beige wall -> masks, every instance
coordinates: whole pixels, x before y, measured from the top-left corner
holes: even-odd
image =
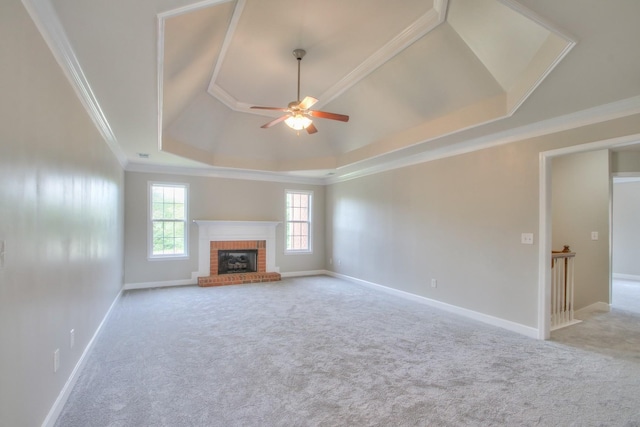
[[[613,273],[628,276],[635,276],[640,280],[640,182],[637,181],[633,182],[628,182],[614,183],[613,190],[612,252],[613,258],[612,267]]]
[[[640,174],[640,151],[622,151],[618,152],[612,152],[612,173],[625,173]]]
[[[3,0],[0,4],[0,167],[0,240],[5,241],[4,268],[0,268],[0,426],[37,426],[41,425],[122,286],[123,189],[124,172],[97,131],[19,0]],[[52,372],[54,349],[60,349],[60,367],[57,373]],[[70,348],[70,329],[75,329],[75,346]]]
[[[576,253],[574,264],[575,280],[574,308],[580,309],[599,302],[609,303],[609,281],[610,277],[609,262],[609,217],[610,195],[609,150],[599,150],[590,152],[562,156],[552,159],[552,245],[554,250],[562,250],[563,245],[570,245],[572,251]],[[598,240],[592,240],[592,232],[598,232]]]
[[[538,294],[539,164],[540,152],[605,139],[640,133],[640,119],[634,116],[531,139],[334,184],[327,188],[327,258],[333,258],[333,264],[327,267],[336,272],[530,327],[537,327]],[[535,245],[521,245],[519,236],[524,232],[534,232]],[[430,288],[430,278],[438,279],[438,288]]]
[[[284,202],[285,190],[312,190],[314,194],[313,228],[314,248],[313,254],[284,255],[284,227],[278,224],[276,231],[276,264],[282,273],[322,270],[325,266],[324,231],[324,187],[320,186],[204,177],[126,172],[125,253],[125,284],[132,284],[191,280],[191,273],[198,271],[198,226],[191,223],[189,235],[189,248],[190,256],[188,260],[152,261],[147,260],[147,187],[149,181],[176,182],[189,184],[190,199],[189,206],[189,222],[194,219],[213,220],[243,220],[284,221]]]

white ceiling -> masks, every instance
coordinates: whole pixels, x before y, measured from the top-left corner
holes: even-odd
[[[136,0],[23,0],[109,143],[128,169],[196,170],[222,174],[242,171],[256,174],[305,177],[346,176],[364,168],[472,140],[478,140],[583,111],[593,112],[605,105],[623,105],[628,111],[640,105],[640,56],[635,45],[640,38],[640,2],[633,0],[518,0],[403,0],[401,8],[394,0],[234,0]],[[319,98],[314,108],[349,115],[349,123],[314,118],[317,134],[296,133],[282,123],[266,130],[259,127],[280,114],[248,109],[252,105],[284,107],[296,98],[297,64],[291,50],[302,47],[308,52],[301,64],[301,95]]]

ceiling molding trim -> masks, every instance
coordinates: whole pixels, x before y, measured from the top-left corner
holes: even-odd
[[[238,101],[236,100],[220,87],[215,84],[217,78],[228,51],[230,44],[235,33],[244,8],[246,4],[246,0],[238,0],[235,7],[226,32],[223,43],[215,64],[210,81],[208,91],[214,96],[218,93],[222,95],[222,99],[218,99],[229,107],[237,111],[238,107]]]
[[[317,185],[324,185],[323,178],[308,177],[282,174],[284,173],[255,171],[214,167],[210,168],[198,168],[167,166],[154,164],[129,163],[125,171],[129,172],[156,173],[217,178],[286,183],[294,184]]]
[[[619,184],[633,182],[640,182],[640,172],[617,172],[612,174],[613,184]]]
[[[538,77],[536,80],[529,88],[509,109],[508,116],[512,116],[528,98],[551,72],[564,58],[573,48],[577,42],[573,41],[567,41],[565,47],[558,55],[549,65]]]
[[[568,32],[560,28],[553,24],[545,18],[530,9],[527,8],[521,4],[513,0],[497,0],[501,3],[518,13],[537,23],[558,36],[571,43],[576,43],[578,39]]]
[[[208,93],[213,96],[219,101],[232,110],[238,112],[249,113],[262,116],[269,117],[273,117],[273,111],[269,112],[269,110],[255,110],[250,108],[251,104],[244,103],[238,101],[231,95],[222,88],[213,82],[208,89]]]
[[[577,43],[577,38],[556,26],[543,17],[522,5],[512,0],[497,0],[501,3],[515,12],[521,15],[543,27],[553,34],[564,40],[565,44],[564,48],[542,73],[526,92],[509,108],[508,116],[513,115],[525,101],[542,82],[573,48]]]
[[[164,72],[164,55],[165,25],[165,18],[158,16],[157,21],[157,31],[158,35],[157,42],[157,93],[158,98],[157,125],[157,144],[158,150],[162,151],[163,129],[163,111],[164,107],[163,102]]]
[[[620,118],[635,114],[640,114],[640,96],[634,97],[542,121],[465,141],[391,161],[385,161],[385,156],[380,156],[378,164],[372,166],[341,174],[339,167],[336,175],[324,178],[324,183],[328,185],[426,162],[454,156],[519,141]],[[635,141],[635,137],[631,141],[626,142],[629,144]]]
[[[170,10],[157,14],[157,87],[158,99],[157,124],[158,138],[157,145],[159,150],[162,150],[163,132],[163,107],[164,67],[165,33],[165,21],[169,18],[181,15],[218,4],[226,3],[233,0],[205,0],[197,3]],[[234,12],[232,19],[232,24],[236,13],[240,6],[240,13],[247,0],[238,0]],[[224,53],[226,53],[227,45],[227,41],[225,37]],[[217,73],[219,60],[213,73]],[[225,105],[230,106],[221,99],[220,99]]]
[[[123,169],[127,166],[127,157],[118,143],[105,115],[100,106],[82,69],[69,40],[60,22],[56,12],[48,0],[21,0],[24,6],[71,85],[83,106],[94,123],[97,129],[117,159]]]
[[[446,20],[446,5],[449,0],[442,0],[438,2],[439,10],[433,9],[419,18],[392,39],[329,89],[319,96],[319,107],[329,103],[408,47],[416,41],[430,32]]]
[[[436,0],[432,9],[415,21],[393,38],[321,95],[315,107],[321,107],[329,103],[415,42],[430,32],[446,20],[448,0]],[[246,0],[239,0],[235,10],[228,30],[207,91],[233,111],[268,116],[272,116],[264,111],[250,109],[251,104],[238,101],[215,82],[220,68],[234,33]]]
[[[177,8],[158,13],[157,17],[164,19],[177,16],[191,12],[211,6],[216,4],[220,4],[229,2],[235,0],[204,0],[199,2],[191,4]]]

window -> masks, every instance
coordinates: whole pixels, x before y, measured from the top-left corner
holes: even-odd
[[[312,197],[313,193],[308,191],[294,191],[286,190],[286,244],[285,251],[291,253],[307,253],[312,251],[311,240],[311,215]]]
[[[149,182],[150,201],[149,230],[149,258],[171,258],[188,256],[188,245],[187,208],[188,186],[184,184],[170,184]]]

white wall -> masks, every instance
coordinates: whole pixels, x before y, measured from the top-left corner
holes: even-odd
[[[132,285],[177,281],[191,281],[191,272],[198,272],[198,226],[190,222],[194,219],[215,220],[245,220],[284,221],[285,190],[312,190],[314,194],[313,227],[313,254],[284,255],[284,229],[282,224],[276,227],[276,264],[282,273],[321,270],[325,268],[324,236],[325,232],[324,205],[324,187],[320,186],[189,176],[182,176],[133,172],[126,172],[125,225],[125,284]],[[188,260],[152,261],[147,260],[147,186],[149,181],[175,182],[188,183],[190,192],[189,213],[190,230],[189,237],[189,248],[190,256]]]
[[[124,173],[81,105],[66,78],[19,0],[3,0],[0,4],[0,151],[0,240],[5,241],[4,267],[0,271],[0,426],[39,426],[43,422],[90,340],[122,286],[123,189]],[[60,349],[60,367],[57,373],[52,372],[54,349]],[[75,346],[70,348],[70,329],[75,329]]]
[[[572,251],[576,253],[574,264],[575,278],[575,287],[574,308],[580,309],[599,302],[609,303],[609,223],[610,189],[609,154],[608,149],[569,155],[554,158],[552,162],[552,246],[554,250],[562,250],[563,245],[570,245]],[[592,240],[592,232],[598,232],[598,240]]]
[[[613,196],[612,249],[613,255],[612,268],[614,274],[629,276],[635,276],[640,280],[640,181],[633,182],[624,182],[614,183],[613,188]]]
[[[582,127],[457,156],[433,161],[334,184],[327,188],[327,258],[333,258],[332,270],[338,273],[421,296],[529,327],[537,328],[538,298],[539,162],[540,152],[558,148],[640,133],[640,120],[635,116]],[[534,245],[521,245],[519,236],[524,232],[533,232],[536,236]],[[430,278],[438,279],[438,288],[431,288]]]

